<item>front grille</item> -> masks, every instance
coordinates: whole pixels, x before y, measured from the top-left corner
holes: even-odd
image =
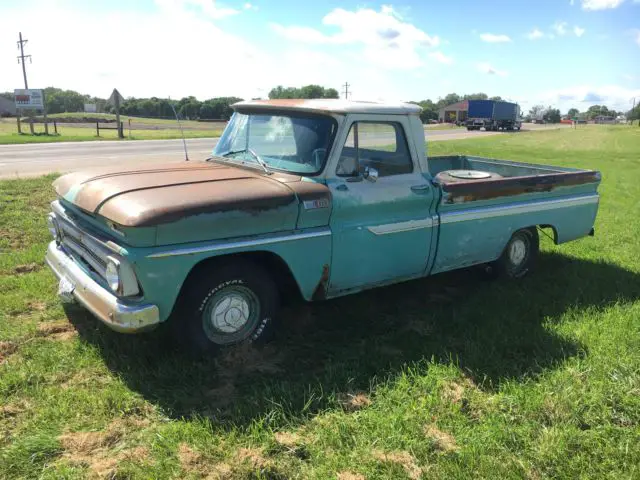
[[[113,253],[103,245],[104,242],[97,237],[78,227],[76,223],[68,215],[57,201],[52,204],[52,206],[58,223],[61,245],[75,258],[82,261],[86,266],[97,273],[100,277],[105,278],[107,256]]]

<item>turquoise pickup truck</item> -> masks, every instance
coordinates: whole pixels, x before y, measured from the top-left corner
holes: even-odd
[[[464,156],[427,157],[419,107],[408,104],[386,104],[317,99],[239,102],[211,157],[205,161],[127,167],[72,173],[58,178],[54,184],[57,195],[47,220],[53,238],[45,258],[59,280],[58,292],[64,300],[78,302],[113,329],[126,333],[147,330],[165,322],[196,351],[213,352],[226,345],[264,340],[273,329],[279,303],[297,295],[308,301],[324,300],[376,287],[479,264],[505,277],[517,279],[530,271],[538,255],[540,227],[549,229],[557,245],[593,234],[599,199],[600,172]]]

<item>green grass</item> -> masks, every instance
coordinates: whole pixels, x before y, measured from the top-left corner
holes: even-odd
[[[0,144],[48,143],[57,142],[117,140],[117,130],[100,130],[100,137],[96,136],[95,124],[87,127],[58,125],[58,135],[54,135],[53,125],[49,126],[50,136],[44,135],[44,127],[41,123],[35,125],[36,135],[30,135],[28,123],[23,123],[22,128],[23,134],[18,134],[15,119],[0,119]],[[131,129],[131,138],[125,121],[125,140],[173,139],[181,138],[181,133],[175,122],[165,124],[175,128],[155,128]],[[195,122],[187,122],[183,125],[185,138],[201,138],[220,137],[223,128],[216,124],[210,124]],[[113,127],[116,124],[108,124]],[[145,126],[153,124],[145,124]],[[193,124],[197,124],[197,128]]]
[[[485,282],[469,271],[447,274],[309,306],[292,306],[283,313],[279,338],[263,350],[233,351],[215,360],[194,361],[166,351],[155,335],[131,337],[110,332],[81,311],[68,310],[70,321],[55,297],[56,284],[41,260],[49,237],[45,223],[52,177],[0,182],[0,478],[82,478],[97,475],[119,478],[238,478],[359,478],[376,479],[399,478],[589,478],[632,479],[640,477],[640,128],[594,127],[516,134],[429,144],[429,154],[463,153],[597,169],[603,172],[602,199],[594,237],[557,247],[544,237],[538,270],[520,282]]]
[[[427,131],[432,130],[449,130],[462,129],[466,127],[456,125],[451,123],[442,123],[440,124],[427,124],[426,123],[425,128]]]

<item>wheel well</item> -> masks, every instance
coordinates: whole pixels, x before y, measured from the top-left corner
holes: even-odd
[[[546,224],[542,224],[544,225],[539,225],[538,228],[542,230],[543,229],[547,228],[551,229],[553,234],[553,238],[554,244],[558,245],[558,234],[556,228],[552,225]]]
[[[196,264],[191,270],[184,281],[183,286],[195,275],[205,269],[211,268],[222,263],[227,264],[240,260],[247,261],[261,266],[272,278],[280,296],[281,302],[285,305],[303,298],[298,285],[291,271],[286,263],[281,257],[274,253],[266,251],[252,251],[212,257],[203,260]]]

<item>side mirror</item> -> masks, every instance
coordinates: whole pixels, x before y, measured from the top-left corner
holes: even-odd
[[[367,166],[364,171],[363,176],[365,179],[373,183],[377,181],[379,174],[377,170],[375,168]]]

